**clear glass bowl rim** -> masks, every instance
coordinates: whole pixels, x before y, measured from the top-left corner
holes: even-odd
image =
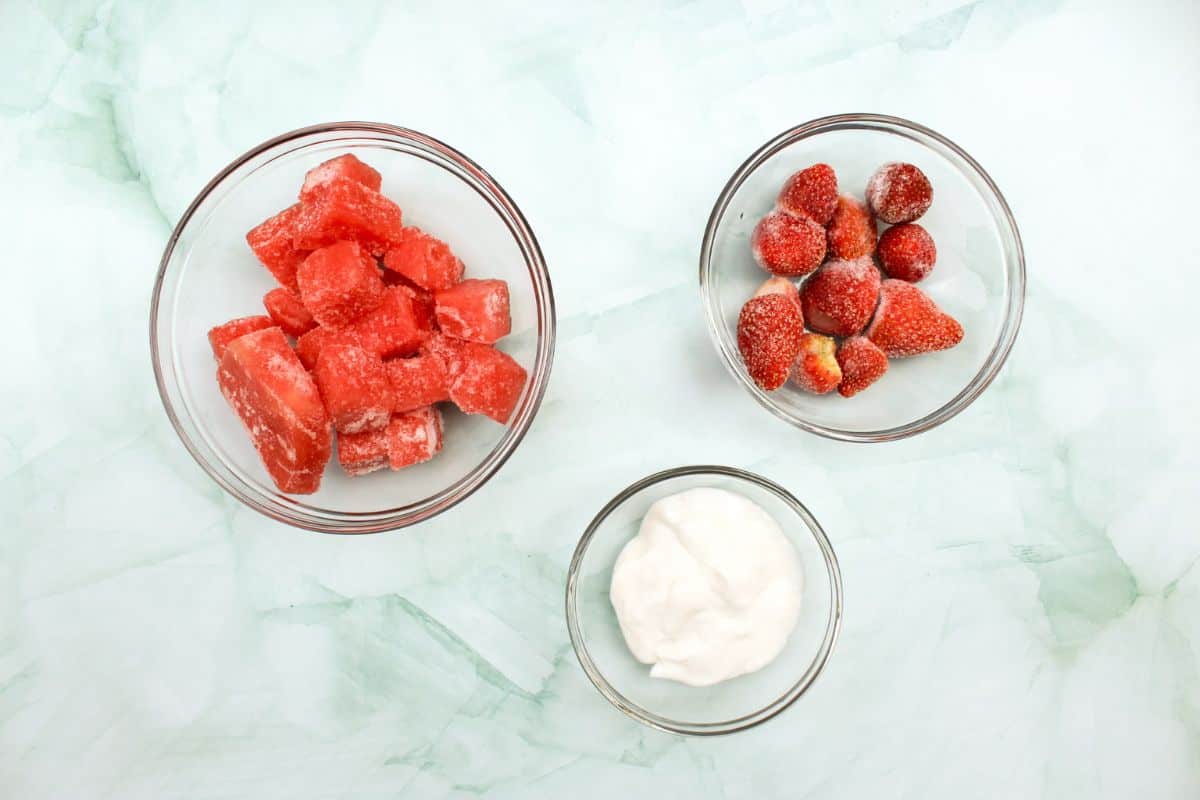
[[[927,431],[951,419],[971,404],[992,382],[1003,366],[1014,344],[1022,320],[1026,282],[1026,269],[1023,245],[1015,219],[1002,193],[982,166],[962,148],[943,135],[918,123],[898,117],[871,113],[846,113],[814,119],[784,131],[763,144],[740,165],[721,191],[710,215],[703,237],[699,262],[699,278],[702,301],[710,336],[726,367],[740,384],[764,407],[776,416],[803,430],[835,440],[864,443],[894,441]],[[983,365],[963,389],[936,410],[920,418],[894,427],[868,431],[860,431],[821,425],[782,409],[764,392],[752,383],[742,370],[735,342],[726,335],[711,288],[712,252],[717,232],[729,203],[745,181],[760,165],[785,148],[801,140],[835,130],[875,130],[900,135],[924,144],[923,137],[932,140],[966,164],[987,189],[1001,213],[998,221],[1005,245],[1012,255],[1005,264],[1009,280],[1008,302],[999,335]]]
[[[663,470],[638,480],[621,491],[601,509],[586,528],[575,550],[568,569],[565,603],[569,637],[577,659],[592,684],[609,702],[630,718],[664,732],[697,736],[713,736],[729,734],[755,727],[782,713],[804,694],[822,672],[829,659],[841,629],[843,609],[843,591],[841,571],[836,555],[826,533],[806,506],[780,485],[755,473],[732,467],[717,465],[690,465]],[[710,723],[691,723],[672,720],[647,710],[629,700],[610,684],[591,659],[578,618],[577,595],[579,572],[592,538],[610,515],[632,497],[653,485],[677,478],[698,475],[712,475],[748,482],[775,495],[801,519],[820,549],[830,582],[831,602],[825,635],[815,657],[801,676],[784,694],[761,708],[733,719]]]
[[[555,344],[556,308],[549,274],[539,242],[521,211],[498,181],[466,155],[442,141],[418,131],[385,123],[362,121],[338,121],[302,127],[271,138],[243,153],[218,172],[199,192],[177,222],[166,243],[153,286],[149,323],[151,359],[160,400],[175,432],[195,461],[220,487],[243,504],[271,518],[293,526],[324,533],[345,534],[377,533],[407,527],[428,519],[464,501],[495,474],[521,443],[540,407],[549,381]],[[246,493],[209,461],[189,433],[171,401],[162,362],[174,354],[162,352],[159,339],[160,303],[169,265],[182,234],[203,202],[243,165],[277,147],[310,136],[358,135],[398,139],[443,158],[460,171],[454,173],[483,197],[504,220],[522,252],[530,277],[538,315],[538,336],[535,360],[531,373],[532,387],[500,441],[471,472],[438,494],[399,508],[359,513],[320,509],[317,513],[291,510],[273,499]]]

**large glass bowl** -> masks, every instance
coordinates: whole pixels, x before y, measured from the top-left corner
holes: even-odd
[[[660,730],[689,735],[728,734],[758,725],[784,711],[809,689],[827,663],[840,630],[842,614],[842,583],[839,565],[827,535],[806,507],[781,486],[750,472],[724,466],[686,466],[651,475],[626,488],[603,507],[584,532],[572,558],[567,577],[566,614],[571,643],[588,678],[608,701],[633,719]],[[650,667],[636,660],[626,645],[609,596],[613,567],[623,547],[637,534],[641,521],[652,504],[665,496],[700,487],[717,488],[741,494],[765,509],[778,523],[797,551],[803,578],[802,603],[799,620],[781,654],[762,670],[702,688],[650,676]]]
[[[547,384],[554,346],[555,312],[549,275],[538,244],[524,217],[502,187],[484,170],[460,152],[422,133],[385,124],[341,121],[292,131],[255,147],[218,173],[187,209],[167,242],[154,287],[150,324],[153,367],[164,407],[183,444],[207,473],[224,489],[248,506],[272,518],[303,528],[334,533],[368,533],[398,528],[420,522],[460,502],[486,482],[516,449],[534,418]],[[384,471],[353,479],[333,464],[327,467],[320,490],[312,495],[288,495],[276,491],[239,421],[219,392],[206,331],[231,318],[262,313],[261,297],[276,284],[247,246],[243,236],[252,226],[293,203],[306,171],[321,161],[351,152],[383,174],[383,191],[403,208],[405,220],[448,242],[466,264],[468,277],[500,278],[509,282],[513,333],[499,344],[528,370],[529,378],[509,423],[502,426],[486,418],[445,410],[445,448],[434,460],[398,472]]]
[[[978,397],[997,375],[1013,345],[1021,320],[1025,287],[1025,263],[1020,236],[1011,211],[992,179],[963,149],[935,131],[904,119],[870,114],[847,114],[816,119],[784,132],[762,145],[736,170],[717,199],[704,234],[699,271],[701,295],[710,333],[722,360],[745,389],[766,409],[797,427],[834,439],[862,442],[890,441],[926,431],[952,418]],[[862,201],[867,180],[879,165],[893,161],[913,162],[927,174],[934,188],[933,206],[919,221],[936,240],[938,256],[934,271],[918,285],[964,325],[965,338],[952,350],[892,361],[888,371],[874,386],[852,398],[805,393],[790,382],[772,393],[757,386],[745,370],[736,343],[736,322],[742,305],[768,276],[752,259],[749,237],[759,219],[773,207],[777,194],[789,174],[817,162],[829,163],[837,173],[840,191],[853,193]]]

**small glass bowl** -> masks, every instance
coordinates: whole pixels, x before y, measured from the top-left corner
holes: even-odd
[[[699,271],[701,294],[710,333],[724,363],[748,392],[773,414],[806,431],[844,441],[873,442],[896,440],[928,430],[952,418],[977,398],[996,376],[1011,349],[1021,321],[1025,287],[1024,255],[1017,225],[1001,193],[982,167],[960,147],[931,129],[899,118],[868,114],[847,114],[816,119],[784,132],[761,146],[732,176],[717,199],[704,234]],[[772,393],[761,390],[746,373],[736,343],[737,318],[742,305],[769,276],[753,261],[749,237],[759,219],[773,207],[778,193],[789,174],[819,161],[832,165],[838,176],[839,190],[863,198],[867,180],[879,165],[893,161],[913,162],[927,174],[934,188],[933,206],[919,221],[932,234],[938,249],[937,265],[918,286],[964,325],[965,339],[951,351],[891,361],[888,372],[871,389],[846,400],[835,393],[818,397],[788,383]]]
[[[257,146],[222,170],[188,207],[166,244],[154,288],[150,320],[151,358],[162,402],[179,438],[203,469],[224,489],[251,508],[277,520],[312,530],[334,533],[370,533],[412,525],[452,507],[484,484],[514,452],[535,417],[548,381],[554,345],[555,311],[549,275],[537,241],[517,206],[491,176],[463,154],[423,133],[379,123],[339,122],[292,131]],[[405,221],[449,242],[467,266],[469,276],[505,279],[509,283],[513,333],[499,345],[526,368],[530,376],[508,425],[445,408],[446,446],[436,459],[398,472],[383,471],[356,478],[347,477],[334,463],[327,467],[319,492],[307,496],[281,494],[272,484],[238,419],[220,394],[206,331],[231,318],[264,313],[260,298],[276,284],[245,243],[246,231],[294,202],[306,171],[322,161],[351,152],[383,174],[383,191],[403,208]]]
[[[586,674],[603,696],[628,716],[651,727],[678,734],[699,735],[728,734],[760,724],[785,710],[811,686],[826,664],[840,631],[842,611],[842,583],[838,562],[826,534],[806,507],[782,487],[758,475],[730,467],[704,465],[674,468],[648,476],[625,489],[603,507],[584,532],[569,566],[566,594],[566,614],[571,643]],[[779,657],[762,669],[703,689],[649,676],[650,666],[637,661],[626,645],[609,595],[613,566],[623,547],[636,533],[649,507],[663,497],[701,486],[737,492],[762,506],[775,518],[798,551],[804,582],[800,620]]]

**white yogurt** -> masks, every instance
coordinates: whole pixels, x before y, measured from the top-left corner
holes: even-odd
[[[779,655],[798,620],[802,591],[802,576],[797,551],[769,512],[740,494],[713,488],[696,488],[663,498],[650,507],[636,536],[622,550],[614,566],[610,597],[628,648],[639,661],[652,665],[650,676],[670,679],[694,686],[707,686],[763,668]]]

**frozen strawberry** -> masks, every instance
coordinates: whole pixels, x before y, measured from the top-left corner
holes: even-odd
[[[394,415],[386,429],[388,438],[389,466],[393,471],[430,460],[443,448],[443,431],[441,413],[431,405],[408,412]]]
[[[451,357],[447,364],[451,377],[449,392],[451,401],[462,411],[469,414],[483,414],[500,423],[506,423],[512,414],[524,388],[527,377],[526,370],[509,355],[488,345],[461,340],[445,346]]]
[[[827,227],[828,249],[830,257],[837,259],[854,259],[870,255],[874,251],[876,243],[876,228],[875,221],[866,207],[850,194],[844,194],[838,197],[837,206]]]
[[[870,259],[865,257],[852,260],[836,260],[827,262],[805,283],[800,292],[804,317],[809,330],[836,336],[848,336],[858,333],[869,321],[876,305],[881,279],[878,271]]]
[[[307,172],[299,195],[301,200],[307,202],[315,199],[323,185],[335,178],[341,177],[355,181],[376,192],[380,191],[382,179],[380,173],[351,154],[346,154],[326,161]]]
[[[447,364],[442,357],[427,351],[416,356],[390,360],[385,364],[392,390],[394,412],[403,412],[450,399],[449,392],[450,377]]]
[[[836,358],[841,370],[842,378],[837,390],[844,397],[849,398],[867,388],[882,376],[888,369],[888,360],[884,352],[864,336],[856,336],[843,341],[837,351]]]
[[[792,298],[784,294],[769,294],[752,298],[743,306],[739,315],[737,334],[738,346],[749,375],[764,390],[771,391],[780,387],[786,380],[799,352],[800,340],[803,333],[804,320],[800,309]]]
[[[874,317],[865,335],[889,357],[904,357],[951,348],[962,340],[964,332],[960,323],[940,309],[932,299],[914,285],[897,279],[889,279],[882,282],[879,295],[879,303]]]
[[[902,223],[886,229],[880,237],[877,248],[877,255],[884,270],[889,277],[915,283],[927,276],[934,266],[936,259],[936,247],[933,239],[923,227],[915,223]]]
[[[275,485],[282,492],[308,494],[318,490],[323,470],[331,454],[332,436],[329,418],[313,379],[300,363],[279,327],[271,327],[242,336],[229,343],[222,356],[218,370],[218,382],[223,395],[241,420]]]
[[[799,291],[795,283],[786,278],[777,276],[769,279],[762,284],[756,291],[753,297],[758,297],[770,295],[779,295],[790,298],[799,306],[800,300],[800,296]]]
[[[754,230],[751,241],[754,258],[765,270],[774,274],[792,277],[803,276],[816,269],[824,258],[826,250],[825,232],[819,223],[807,217],[798,216],[776,209],[763,217]]]
[[[836,173],[828,164],[819,163],[793,174],[785,184],[778,198],[779,207],[795,215],[806,216],[823,225],[827,224],[832,216],[836,207],[838,194]]]
[[[220,361],[228,344],[246,334],[276,326],[274,322],[268,317],[259,315],[235,319],[213,328],[207,334],[210,346],[216,359]]]
[[[399,207],[381,194],[350,178],[337,176],[315,186],[311,199],[304,202],[295,223],[294,244],[296,248],[310,250],[328,246],[342,240],[356,241],[369,254],[381,255],[401,237],[402,215]]]
[[[314,251],[301,265],[297,273],[301,301],[320,325],[333,327],[343,327],[379,306],[384,291],[384,287],[374,260],[353,241],[343,241]]]
[[[358,433],[382,428],[388,423],[393,403],[388,375],[379,356],[360,347],[351,345],[327,344],[320,351],[313,374],[326,408],[338,433]]]
[[[380,429],[353,434],[339,434],[337,438],[337,450],[338,460],[344,471],[351,476],[359,476],[389,466],[389,446],[390,440],[387,426]]]
[[[300,215],[301,207],[296,204],[268,219],[246,233],[246,241],[259,260],[272,274],[280,285],[291,290],[296,290],[296,271],[312,249],[299,249],[294,244],[297,223]]]
[[[825,394],[837,387],[842,378],[841,370],[835,356],[836,344],[831,337],[806,332],[801,338],[799,355],[794,365],[791,376],[792,381],[805,391],[817,394]]]
[[[290,291],[281,287],[270,291],[263,297],[263,303],[272,321],[282,329],[288,336],[298,337],[316,327],[316,322],[297,296]]]
[[[388,249],[383,262],[386,269],[402,275],[416,285],[433,292],[449,289],[461,280],[464,270],[463,263],[454,254],[446,243],[414,227],[406,227],[401,232],[400,238]]]
[[[889,224],[911,222],[922,216],[929,208],[932,202],[932,186],[923,172],[913,164],[893,162],[880,167],[868,181],[866,195],[869,206],[878,217]]]
[[[511,328],[508,287],[504,280],[465,280],[446,290],[434,294],[436,322],[441,331],[447,335],[457,338],[491,345],[510,332]]]

